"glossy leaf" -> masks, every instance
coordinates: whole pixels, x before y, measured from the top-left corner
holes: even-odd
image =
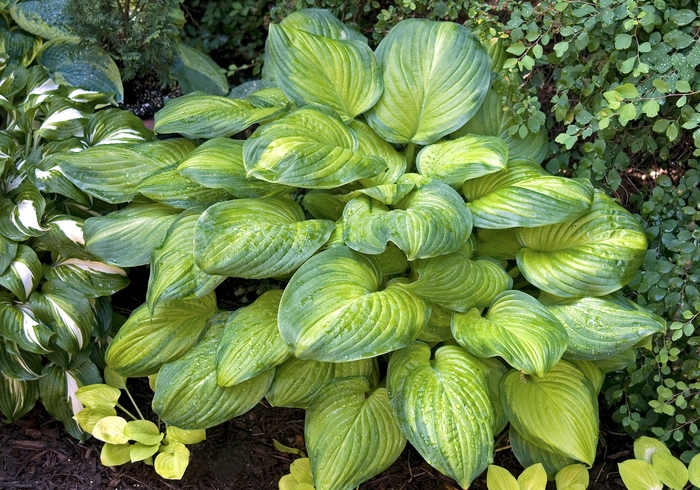
[[[72,37],[74,34],[71,24],[74,20],[66,14],[66,8],[67,0],[31,0],[27,1],[14,3],[9,10],[15,22],[23,29],[37,36],[47,39],[51,39],[63,37]]]
[[[511,424],[508,434],[512,450],[522,467],[528,467],[537,463],[542,464],[550,480],[563,468],[574,463],[575,460],[562,455],[558,453],[553,453],[546,450],[527,440],[515,430]]]
[[[182,444],[178,443],[173,443],[172,452],[161,452],[156,458],[154,464],[156,471],[159,475],[166,479],[180,480],[184,474],[189,462],[190,451]]]
[[[36,353],[28,352],[21,348],[16,342],[0,337],[0,372],[11,378],[26,381],[31,381],[40,379],[42,375],[42,356]]]
[[[103,419],[107,417],[116,417],[117,413],[113,406],[105,405],[96,405],[92,406],[88,406],[84,408],[72,418],[77,422],[81,429],[88,433],[92,433],[96,424]]]
[[[589,473],[585,466],[580,464],[574,464],[565,467],[558,471],[555,478],[557,489],[563,490],[577,484],[583,485],[584,488],[588,488],[589,482]]]
[[[89,298],[108,296],[127,287],[129,283],[126,272],[121,268],[108,265],[98,261],[82,260],[73,258],[67,259],[60,257],[52,265],[44,267],[44,276],[48,279],[61,280]]]
[[[163,435],[158,427],[152,422],[148,420],[133,420],[128,422],[124,428],[123,433],[129,440],[133,440],[145,445],[154,445],[159,443],[163,439]]]
[[[158,170],[140,182],[134,190],[154,202],[165,204],[172,207],[184,210],[194,207],[206,207],[234,197],[222,188],[209,188],[201,185],[176,172],[177,164]]]
[[[85,138],[89,146],[94,146],[110,144],[130,144],[146,142],[153,140],[153,135],[144,125],[142,120],[137,116],[131,112],[117,109],[106,109],[95,113],[90,116],[85,133]]]
[[[489,465],[487,473],[487,486],[489,490],[521,490],[515,477],[506,469],[496,465]]]
[[[281,25],[284,27],[290,27],[328,38],[338,40],[349,40],[367,42],[367,39],[361,34],[337,19],[329,10],[316,8],[311,8],[294,11],[282,20]]]
[[[207,93],[222,96],[227,95],[229,88],[228,82],[223,69],[216,64],[209,56],[196,49],[189,46],[184,43],[177,43],[176,59],[173,70],[183,94],[189,94],[200,90]]]
[[[12,422],[20,418],[31,410],[39,397],[38,381],[26,381],[12,378],[0,373],[0,412],[4,417],[4,421]]]
[[[356,119],[347,124],[351,129],[355,131],[358,139],[358,150],[366,155],[378,157],[382,159],[387,167],[385,171],[373,177],[369,178],[360,179],[360,184],[370,187],[376,185],[394,183],[406,172],[407,164],[405,156],[397,151],[394,147],[379,136],[370,126],[363,122]]]
[[[10,265],[0,277],[0,284],[9,290],[22,302],[26,301],[30,294],[38,287],[43,275],[42,265],[38,257],[32,248],[23,244],[19,244],[16,254]]]
[[[501,433],[508,423],[507,416],[502,406],[500,396],[500,382],[503,376],[510,369],[496,358],[481,358],[481,362],[485,364],[488,368],[488,391],[494,416],[493,434],[497,434]]]
[[[174,426],[168,426],[166,430],[168,439],[177,442],[184,444],[196,444],[205,440],[206,440],[206,433],[204,429],[194,430],[186,430],[178,428]]]
[[[700,487],[700,455],[695,455],[691,460],[688,466],[689,478],[690,483],[697,487]]]

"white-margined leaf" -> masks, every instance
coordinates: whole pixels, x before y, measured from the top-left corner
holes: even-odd
[[[91,197],[87,195],[83,192],[65,176],[59,166],[58,157],[54,157],[50,153],[38,163],[37,167],[29,169],[28,173],[31,180],[38,189],[46,194],[53,193],[68,197],[73,200],[87,207],[91,206]],[[78,139],[74,139],[76,143],[74,150],[81,151],[83,148]]]
[[[30,294],[38,287],[43,275],[42,265],[35,251],[30,247],[23,244],[19,244],[16,255],[5,272],[0,275],[0,284],[9,290],[22,302],[26,301]]]
[[[219,188],[211,188],[200,185],[177,172],[177,165],[173,165],[166,168],[160,169],[145,179],[135,187],[135,191],[153,201],[183,210],[201,206],[206,207],[233,198],[226,190]]]
[[[13,19],[21,28],[37,36],[47,39],[51,39],[63,37],[72,37],[75,35],[71,24],[75,21],[66,13],[67,0],[29,0],[27,1],[13,3],[9,9]],[[6,10],[5,6],[2,10]]]
[[[335,113],[310,107],[304,107],[268,124],[259,127],[244,144],[243,157],[248,176],[275,183],[313,189],[334,188],[364,178],[374,177],[382,173],[387,167],[383,160],[376,156],[368,156],[358,149],[358,138],[354,130],[344,125],[342,121]]]
[[[472,228],[471,214],[460,196],[450,186],[438,181],[433,181],[415,190],[400,201],[391,209],[365,195],[355,198],[346,205],[343,214],[343,238],[350,248],[366,254],[379,254],[385,250],[387,242],[391,241],[406,253],[409,261],[451,253],[457,251],[470,235]]]
[[[338,362],[374,357],[409,345],[416,339],[429,317],[429,309],[424,301],[396,284],[389,284],[382,290],[382,274],[378,263],[373,259],[341,246],[324,251],[305,262],[293,276],[282,296],[278,318],[280,334],[296,357],[321,361]]]
[[[367,114],[367,121],[380,136],[393,143],[413,143],[423,145],[429,144],[456,130],[472,117],[482,103],[490,83],[490,60],[486,51],[478,40],[467,28],[452,22],[438,22],[421,19],[409,19],[394,27],[379,45],[376,52],[383,73],[384,91],[377,104]]]
[[[196,264],[207,273],[244,278],[264,278],[280,276],[293,272],[326,242],[335,225],[331,220],[306,220],[302,208],[291,199],[281,198],[237,199],[220,203],[207,209],[197,221],[194,238],[194,255]]]
[[[44,276],[49,280],[54,279],[62,281],[89,298],[95,298],[105,296],[110,296],[128,286],[129,282],[126,272],[121,268],[113,266],[94,260],[83,260],[75,258],[65,258],[60,256],[50,265],[44,265]]]
[[[367,187],[375,186],[385,184],[395,183],[406,171],[407,165],[406,157],[377,134],[370,126],[363,122],[358,120],[353,120],[348,124],[350,128],[354,130],[358,139],[358,150],[364,154],[381,158],[387,166],[386,170],[375,177],[360,179],[360,183]]]
[[[85,134],[85,140],[89,146],[94,146],[112,144],[132,144],[145,142],[153,140],[153,136],[152,132],[145,128],[142,120],[131,112],[118,109],[105,109],[97,112],[91,115],[88,122]]]
[[[508,158],[508,149],[502,138],[477,135],[467,135],[455,140],[443,140],[424,147],[418,154],[416,158],[416,166],[420,174],[440,180],[452,186],[462,186],[465,181],[506,169]]]
[[[18,247],[18,243],[12,240],[11,240],[0,234],[0,274],[3,274],[13,261],[17,253]]]
[[[38,381],[26,381],[8,377],[0,372],[0,411],[4,416],[4,421],[12,422],[20,418],[31,410],[39,397],[39,390]]]
[[[472,354],[479,357],[493,357],[500,356],[514,368],[524,373],[542,378],[561,358],[567,346],[567,332],[556,317],[543,305],[526,293],[517,291],[503,291],[494,300],[484,318],[476,307],[464,313],[454,313],[452,320],[452,333],[459,344]]]
[[[44,39],[30,34],[21,29],[15,29],[11,30],[6,28],[0,31],[0,44],[3,45],[5,54],[9,55],[9,61],[14,67],[11,77],[18,72],[18,66],[27,67],[31,64],[41,48]],[[0,84],[3,90],[3,94],[7,96],[12,94],[13,91],[7,90],[5,84],[8,80],[3,80]],[[0,9],[5,10],[9,3],[0,2]]]
[[[176,60],[173,68],[173,72],[176,77],[183,94],[187,94],[200,91],[215,95],[222,96],[228,94],[229,86],[224,70],[218,66],[210,56],[182,42],[178,42],[176,49]]]
[[[11,240],[19,242],[42,235],[48,229],[40,225],[46,205],[46,201],[40,191],[25,181],[13,194],[11,199],[0,197],[0,234]]]
[[[43,248],[63,257],[69,257],[84,260],[95,260],[95,257],[85,250],[85,242],[83,229],[84,223],[84,219],[78,217],[65,214],[54,214],[47,217],[44,224],[49,228],[47,232],[37,239]]]
[[[25,303],[15,303],[9,298],[4,296],[0,296],[0,335],[6,339],[13,341],[22,349],[29,352],[40,354],[49,353],[52,349],[50,342],[54,334],[53,330],[38,320],[31,308],[31,306]]]
[[[591,465],[594,461],[598,434],[598,410],[597,401],[592,395],[592,386],[581,371],[572,364],[563,360],[548,371],[547,375],[542,378],[532,376],[524,378],[518,370],[512,370],[505,375],[501,382],[501,399],[509,420],[513,428],[529,441],[547,451]]]
[[[596,191],[591,210],[579,218],[568,222],[531,229],[520,228],[517,235],[523,247],[517,255],[517,262],[521,272],[528,281],[540,289],[560,297],[602,296],[620,289],[630,281],[643,261],[647,246],[647,241],[639,223],[634,216],[602,193]]]
[[[80,137],[84,136],[86,120],[86,116],[76,109],[71,107],[61,107],[48,113],[46,118],[41,123],[35,134],[47,140],[56,141],[65,140],[74,137]]]
[[[508,433],[511,446],[514,454],[522,466],[526,468],[538,463],[543,466],[549,478],[553,479],[560,470],[565,467],[575,463],[577,460],[562,455],[550,452],[534,444],[526,439],[511,426]]]
[[[461,488],[465,488],[491,463],[493,456],[493,412],[488,392],[487,366],[457,346],[443,346],[437,349],[432,360],[430,347],[423,343],[417,343],[393,354],[390,360],[387,375],[387,385],[390,401],[402,432],[428,463],[442,473],[456,480]]]
[[[389,467],[400,455],[406,442],[390,405],[386,388],[382,387],[372,389],[368,380],[362,377],[332,379],[321,388],[307,412],[305,428],[305,438],[316,490],[352,489]]]
[[[165,300],[156,304],[152,313],[145,304],[136,309],[120,329],[107,350],[105,358],[107,365],[120,375],[128,377],[142,377],[157,373],[162,365],[178,359],[196,344],[209,318],[216,313],[216,302],[213,292],[200,298],[189,300]]]
[[[11,340],[7,340],[2,336],[0,336],[0,372],[9,377],[26,381],[33,380],[37,380],[41,377],[42,367],[42,355],[25,351],[15,342]]]

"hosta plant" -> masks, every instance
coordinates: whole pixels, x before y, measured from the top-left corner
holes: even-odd
[[[464,488],[492,462],[495,436],[510,422],[510,445],[525,467],[539,462],[550,477],[573,462],[594,463],[598,431],[597,398],[605,373],[626,366],[652,334],[664,330],[664,321],[620,295],[643,260],[647,243],[637,219],[585,181],[551,176],[539,166],[546,154],[543,135],[502,137],[502,106],[489,95],[492,63],[487,50],[467,29],[454,23],[419,20],[402,21],[373,52],[362,37],[324,11],[306,10],[270,26],[263,82],[237,89],[238,99],[195,94],[171,101],[156,115],[155,132],[182,136],[144,145],[97,147],[60,156],[57,163],[64,176],[89,195],[124,207],[119,211],[84,221],[86,249],[114,267],[151,265],[146,301],[121,328],[105,354],[108,366],[124,377],[157,375],[153,408],[164,422],[186,429],[208,428],[248,411],[264,397],[272,405],[307,409],[305,437],[315,489],[351,489],[388,467],[409,441],[429,463]],[[237,311],[218,311],[215,290],[228,276],[254,281],[275,278],[285,287],[271,290]],[[257,124],[247,140],[229,138]]]
[[[618,464],[619,473],[625,485],[628,490],[645,490],[649,489],[660,490],[667,488],[674,490],[683,490],[689,482],[696,487],[700,487],[700,456],[696,455],[687,467],[681,460],[673,456],[664,443],[654,438],[643,436],[634,441],[634,458]]]
[[[489,490],[545,490],[547,483],[547,474],[542,464],[538,463],[527,468],[519,475],[517,479],[507,470],[499,466],[491,465],[488,467],[487,478],[487,485]],[[554,479],[556,483],[556,490],[587,490],[589,483],[589,475],[585,466],[580,464],[573,464],[562,468],[558,471]]]

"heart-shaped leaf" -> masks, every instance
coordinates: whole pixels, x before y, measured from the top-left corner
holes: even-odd
[[[378,157],[384,161],[387,166],[386,170],[375,177],[360,179],[360,183],[368,187],[385,184],[394,183],[406,172],[407,164],[405,156],[397,151],[394,147],[383,139],[368,125],[358,120],[353,120],[348,124],[350,128],[354,130],[358,139],[358,150],[366,155]]]
[[[125,464],[131,460],[130,453],[132,447],[129,443],[121,444],[115,444],[105,443],[101,451],[100,458],[102,465],[111,467]]]
[[[76,392],[77,399],[86,407],[102,405],[114,407],[117,404],[121,394],[120,390],[104,384],[98,384],[94,385],[90,385],[79,388]]]
[[[688,482],[688,469],[680,460],[669,453],[661,451],[656,451],[651,456],[651,462],[655,472],[663,484],[674,490],[682,490]]]
[[[180,480],[182,477],[189,463],[190,451],[182,444],[173,442],[171,451],[161,452],[156,458],[154,464],[157,473],[161,476],[166,479]]]
[[[487,473],[487,486],[489,490],[521,490],[515,477],[506,469],[496,465],[489,465]]]
[[[73,37],[74,33],[71,24],[75,21],[66,12],[67,0],[30,0],[28,1],[14,3],[9,9],[13,19],[21,28],[37,36],[47,39],[51,39],[65,37]],[[4,6],[2,10],[7,10]]]
[[[557,489],[561,489],[563,490],[569,488],[574,485],[582,485],[585,490],[589,485],[589,473],[585,466],[580,464],[573,464],[565,467],[558,471],[555,478]]]
[[[92,434],[96,438],[104,442],[117,445],[128,443],[129,438],[125,436],[124,431],[127,425],[127,422],[124,418],[116,416],[110,416],[101,420],[94,426]]]
[[[154,445],[159,443],[163,439],[163,435],[158,427],[152,422],[148,420],[133,420],[128,422],[124,428],[123,433],[129,440],[133,440],[146,445]]]

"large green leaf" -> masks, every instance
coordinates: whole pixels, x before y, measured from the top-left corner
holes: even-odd
[[[406,157],[377,134],[370,126],[363,122],[358,120],[353,120],[348,124],[350,128],[354,130],[358,139],[358,150],[364,154],[381,158],[387,166],[386,170],[375,177],[360,179],[361,184],[368,187],[385,184],[394,183],[406,172],[407,166]]]
[[[177,172],[177,164],[165,168],[160,169],[137,185],[134,190],[152,201],[164,204],[176,208],[185,210],[194,207],[207,207],[234,197],[225,190],[220,188],[211,188],[200,185]]]
[[[325,251],[311,258],[301,266],[291,279],[281,299],[278,319],[280,334],[294,355],[299,358],[333,362],[347,361],[377,356],[409,345],[415,340],[428,319],[429,310],[425,302],[396,284],[389,284],[382,290],[382,275],[378,263],[374,260],[340,245]]]
[[[277,319],[279,304],[282,294],[282,290],[272,290],[264,293],[249,306],[240,308],[229,317],[217,349],[217,385],[224,387],[231,386],[254,377],[286,361],[291,355],[286,345],[280,336],[277,323]]]
[[[25,351],[15,342],[11,340],[7,340],[0,335],[0,372],[9,377],[27,381],[40,379],[42,370],[42,356],[38,354]]]
[[[39,61],[46,69],[51,77],[56,83],[78,87],[97,92],[114,93],[117,101],[121,103],[124,93],[121,78],[117,65],[107,53],[95,45],[83,43],[78,38],[56,38],[44,44],[39,55]]]
[[[20,418],[31,410],[34,406],[39,396],[39,390],[38,381],[26,381],[10,378],[0,372],[0,411],[5,417],[5,421],[12,422]]]
[[[0,46],[2,46],[2,51],[8,55],[12,64],[17,64],[26,67],[30,65],[39,51],[43,42],[42,38],[27,33],[19,29],[12,30],[6,29],[0,29]],[[4,95],[9,95],[6,91]]]
[[[152,250],[161,245],[170,226],[181,211],[159,204],[133,204],[103,217],[96,217],[87,219],[84,224],[85,245],[90,252],[109,264],[121,267],[130,267],[148,264]]]
[[[390,466],[400,455],[406,443],[406,439],[402,434],[389,402],[386,387],[372,389],[368,380],[362,377],[333,379],[323,386],[306,412],[305,437],[316,490],[352,489]]]
[[[230,387],[219,387],[216,382],[216,354],[228,313],[223,313],[212,318],[204,335],[194,348],[178,360],[166,364],[160,369],[156,381],[153,409],[164,422],[182,429],[205,429],[222,423],[250,410],[262,399],[269,388],[274,375],[274,369],[266,371],[253,378]]]
[[[629,282],[643,261],[647,246],[646,238],[636,218],[604,194],[596,192],[591,210],[576,220],[538,228],[518,230],[518,237],[523,247],[517,255],[517,262],[522,274],[530,283],[551,294],[563,297],[590,296],[601,296],[618,290]]]
[[[564,299],[543,295],[541,300],[566,328],[570,340],[565,355],[566,359],[591,360],[601,360],[617,355],[641,342],[644,338],[656,333],[665,331],[666,323],[664,319],[628,300],[620,292],[602,297],[588,297],[577,299]]]
[[[173,72],[178,80],[178,84],[184,95],[198,91],[202,91],[210,94],[222,96],[227,94],[229,89],[228,82],[223,69],[216,64],[209,56],[183,43],[177,43],[176,63],[173,67]]]
[[[0,275],[0,284],[9,290],[22,302],[26,301],[30,294],[38,287],[43,275],[42,265],[35,251],[30,247],[23,244],[19,244],[16,254],[9,267],[4,273]]]
[[[503,376],[508,371],[508,367],[495,357],[491,358],[484,358],[480,359],[488,368],[488,391],[494,416],[493,433],[498,434],[505,428],[508,423],[507,416],[502,406],[500,398],[500,382]]]
[[[487,366],[457,346],[443,346],[437,349],[433,361],[429,345],[422,343],[417,343],[393,354],[390,360],[387,377],[390,402],[398,419],[401,431],[429,464],[444,474],[455,479],[461,488],[467,488],[473,479],[486,469],[493,457],[493,413],[487,387]]]
[[[549,478],[553,479],[560,470],[565,467],[575,463],[576,460],[562,455],[550,452],[534,444],[526,439],[514,429],[511,424],[508,434],[511,447],[514,454],[522,466],[526,468],[537,463],[542,464]]]
[[[353,120],[356,116],[365,112],[374,105],[382,93],[383,85],[377,59],[367,44],[359,41],[336,40],[294,28],[289,25],[270,24],[266,47],[268,63],[272,63],[276,81],[286,96],[299,105],[312,104],[331,107],[335,111],[346,121]]]
[[[529,441],[547,451],[580,461],[590,465],[594,462],[598,435],[597,402],[592,395],[592,387],[582,372],[569,362],[563,360],[551,368],[544,378],[533,377],[524,378],[518,370],[512,370],[505,375],[501,382],[501,399],[509,420],[513,428]]]
[[[543,226],[577,218],[590,209],[593,196],[593,188],[588,180],[564,178],[550,175],[535,162],[530,160],[510,160],[506,170],[467,181],[461,188],[467,200],[474,217],[474,225],[479,228],[502,228]]]
[[[245,143],[243,152],[244,164],[248,175],[270,182],[313,189],[334,188],[364,178],[375,177],[387,168],[383,160],[375,156],[369,156],[358,150],[358,137],[352,129],[344,125],[342,121],[336,114],[311,107],[303,107],[275,121],[259,127]]]
[[[313,8],[299,10],[293,12],[283,19],[281,23],[282,27],[290,27],[328,38],[338,40],[345,40],[358,41],[367,43],[367,39],[361,34],[339,20],[327,9]]]
[[[8,297],[0,296],[0,336],[17,343],[20,348],[26,351],[39,354],[49,353],[52,348],[50,342],[54,336],[54,331],[37,319],[29,304],[21,303],[16,303]]]
[[[347,203],[343,213],[343,238],[350,248],[366,254],[378,254],[384,251],[388,241],[392,241],[406,253],[409,261],[451,253],[457,251],[470,235],[472,228],[471,214],[460,196],[449,186],[439,181],[433,181],[415,190],[397,203],[391,209],[365,195],[360,196]]]
[[[476,234],[477,244],[476,251],[477,255],[487,256],[500,261],[507,260],[514,260],[522,246],[518,240],[517,235],[517,229],[513,228],[507,228],[505,229],[480,229]]]
[[[376,52],[383,73],[384,91],[377,104],[367,114],[367,121],[383,138],[393,143],[430,144],[459,128],[473,116],[483,101],[490,82],[490,60],[486,51],[477,39],[467,28],[452,22],[438,22],[421,19],[410,19],[400,23],[393,28],[380,44]]]
[[[13,19],[22,29],[42,38],[49,39],[74,36],[72,24],[75,20],[67,15],[66,8],[69,0],[27,0],[29,1],[13,2],[13,5],[9,9]]]
[[[130,144],[146,142],[153,140],[153,134],[149,130],[145,128],[143,121],[132,112],[118,109],[105,109],[97,112],[91,115],[89,119],[85,134],[85,139],[89,146],[95,146],[109,144]]]
[[[480,357],[501,357],[513,367],[526,374],[535,375],[541,378],[560,360],[567,346],[567,333],[557,318],[544,306],[534,298],[521,291],[504,291],[495,298],[484,318],[476,307],[464,313],[454,314],[452,320],[452,332],[458,343],[473,355]]]
[[[95,257],[85,249],[85,242],[83,229],[85,220],[79,217],[63,214],[53,214],[45,219],[45,225],[50,229],[36,240],[40,244],[40,248],[48,250],[57,255],[84,260],[95,260]]]
[[[194,238],[194,256],[197,265],[207,273],[246,278],[264,278],[280,276],[293,272],[326,242],[335,225],[331,220],[306,220],[302,208],[289,198],[257,198],[236,200],[219,203],[207,209],[197,221]]]
[[[193,347],[197,342],[209,317],[216,313],[216,302],[213,292],[200,298],[189,300],[167,300],[157,303],[151,313],[145,304],[136,309],[120,329],[107,350],[105,358],[109,367],[119,374],[126,377],[135,377],[148,376],[157,372],[163,364],[176,360]]]

